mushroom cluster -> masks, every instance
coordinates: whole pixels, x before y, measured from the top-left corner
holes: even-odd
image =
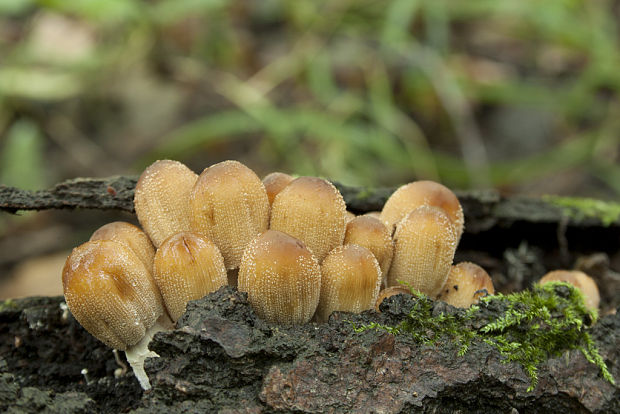
[[[74,249],[66,261],[62,277],[66,303],[78,322],[90,333],[112,348],[124,350],[143,388],[151,388],[142,364],[146,356],[157,356],[148,350],[148,343],[156,332],[171,328],[184,312],[188,301],[202,297],[228,283],[247,293],[249,301],[258,316],[271,323],[288,324],[326,321],[333,311],[360,312],[378,306],[378,301],[403,289],[394,288],[402,283],[433,298],[439,298],[455,306],[468,307],[482,295],[495,293],[491,279],[483,269],[472,263],[452,264],[456,248],[463,231],[463,211],[456,196],[447,188],[435,182],[419,181],[402,186],[388,199],[382,211],[357,217],[348,211],[342,196],[335,186],[323,178],[295,177],[281,173],[271,173],[262,180],[249,168],[237,161],[225,161],[208,167],[199,176],[177,160],[156,161],[141,174],[135,190],[134,205],[138,220],[144,231],[129,223],[117,222],[106,225],[94,232],[89,241]],[[381,286],[388,289],[380,294]]]

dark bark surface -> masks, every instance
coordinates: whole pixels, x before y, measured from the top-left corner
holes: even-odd
[[[3,304],[0,313],[0,409],[15,413],[40,411],[66,413],[103,412],[161,413],[178,412],[414,412],[442,413],[463,412],[533,412],[610,413],[620,411],[620,389],[604,380],[596,366],[588,362],[578,350],[566,352],[560,357],[550,359],[540,367],[538,387],[528,393],[529,379],[520,364],[506,363],[495,349],[480,341],[474,341],[466,354],[460,358],[449,338],[442,339],[433,346],[419,344],[406,334],[397,336],[374,330],[356,334],[349,323],[366,324],[373,321],[394,325],[407,314],[416,299],[402,295],[391,298],[382,305],[382,314],[371,311],[358,315],[335,313],[328,324],[309,324],[290,327],[269,325],[256,317],[243,294],[230,287],[225,287],[201,300],[192,302],[174,331],[158,333],[149,347],[161,356],[147,360],[146,369],[154,388],[143,394],[131,372],[115,377],[116,364],[112,351],[86,333],[61,306],[62,298],[32,298]],[[620,376],[619,354],[620,314],[605,316],[591,331],[613,375]],[[454,308],[436,301],[434,312],[455,312]],[[499,310],[488,309],[483,317],[489,317]]]

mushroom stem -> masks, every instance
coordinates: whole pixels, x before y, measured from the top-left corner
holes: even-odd
[[[126,357],[131,367],[143,390],[147,390],[151,389],[151,384],[144,368],[144,363],[147,358],[151,358],[160,357],[157,353],[148,349],[149,344],[156,333],[170,329],[168,324],[171,323],[167,315],[165,320],[161,318],[151,327],[147,330],[144,337],[139,342],[125,350]]]

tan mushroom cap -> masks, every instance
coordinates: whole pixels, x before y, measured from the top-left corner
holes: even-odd
[[[423,205],[439,207],[443,209],[453,224],[456,231],[457,241],[460,240],[463,231],[464,219],[462,208],[455,194],[448,188],[436,182],[430,181],[416,181],[400,187],[389,197],[385,204],[381,213],[381,219],[387,226],[393,228],[410,212],[416,208]]]
[[[227,284],[227,274],[222,255],[216,246],[208,239],[195,233],[183,232],[172,236],[165,240],[156,252],[153,268],[153,275],[162,295],[165,306],[172,320],[176,322],[185,311],[187,303],[191,300],[199,299]]]
[[[371,216],[364,215],[355,218],[347,223],[345,234],[344,244],[356,244],[370,250],[377,260],[380,266],[383,280],[387,283],[387,274],[392,261],[394,246],[390,231],[379,219]]]
[[[589,309],[594,310],[598,309],[600,302],[600,294],[596,282],[588,275],[582,271],[574,270],[556,270],[547,273],[540,279],[538,283],[542,284],[554,281],[558,281],[570,283],[581,291],[584,297],[585,304]]]
[[[320,299],[315,318],[320,322],[326,322],[333,311],[344,311],[358,313],[372,308],[375,304],[381,283],[381,272],[378,262],[370,250],[355,244],[349,244],[335,248],[330,252],[321,265],[321,292]]]
[[[160,295],[150,273],[140,258],[125,244],[109,240],[97,240],[87,242],[75,248],[67,259],[63,270],[62,279],[65,299],[70,310],[77,320],[87,331],[110,347],[121,350],[125,350],[139,342],[164,312]]]
[[[138,180],[135,191],[134,200],[134,205],[139,222],[154,244],[156,248],[168,237],[179,232],[190,230],[190,213],[188,201],[190,192],[199,176],[178,161],[168,160],[160,160],[147,167]]]
[[[268,322],[283,324],[298,324],[307,323],[314,314],[318,304],[321,287],[321,271],[317,260],[301,241],[284,233],[273,230],[268,230],[253,240],[248,246],[243,256],[238,277],[239,290],[248,293],[248,299],[257,315]]]
[[[491,278],[483,268],[476,264],[468,262],[463,262],[452,266],[446,282],[437,299],[442,300],[453,306],[463,308],[468,308],[473,304],[478,302],[479,298],[489,294],[494,294],[495,290]]]
[[[392,286],[384,289],[379,292],[377,299],[375,303],[375,310],[380,313],[380,306],[383,301],[388,298],[395,295],[401,294],[412,295],[410,289],[400,285],[396,286]]]
[[[314,177],[300,177],[294,180],[277,195],[272,205],[270,229],[281,231],[301,240],[310,250],[320,263],[331,250],[343,243],[346,223],[346,207],[342,196],[335,186],[326,180]]]
[[[239,266],[244,250],[250,241],[267,229],[269,220],[269,202],[265,188],[258,176],[250,169],[238,161],[224,161],[206,168],[200,175],[190,195],[190,206],[192,214],[192,231],[205,235],[216,244],[222,254],[227,269],[235,269]]]
[[[279,172],[273,172],[264,177],[262,181],[265,187],[267,193],[270,206],[273,204],[273,201],[278,193],[290,183],[295,178],[290,175],[285,173]]]
[[[411,212],[398,224],[394,237],[395,246],[393,259],[388,275],[388,286],[398,285],[400,281],[406,282],[411,287],[433,298],[440,292],[448,276],[457,245],[456,235],[452,223],[446,214],[441,208],[430,206],[421,206]]]
[[[127,222],[116,221],[104,225],[95,231],[90,237],[90,241],[101,240],[112,240],[124,243],[130,247],[141,259],[149,271],[151,271],[155,254],[155,249],[150,239],[139,227]]]

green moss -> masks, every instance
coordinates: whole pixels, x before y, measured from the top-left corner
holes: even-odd
[[[620,219],[620,203],[607,202],[600,200],[585,198],[562,197],[556,196],[544,196],[542,200],[561,208],[564,214],[577,220],[581,220],[585,218],[594,218],[599,219],[604,226],[609,226]]]
[[[615,382],[588,332],[588,328],[597,318],[596,313],[588,310],[584,304],[582,294],[571,285],[559,282],[554,282],[543,285],[536,285],[531,290],[505,295],[499,294],[483,298],[479,304],[452,315],[443,313],[433,317],[433,301],[416,291],[417,300],[406,318],[396,326],[392,327],[373,323],[369,325],[353,328],[359,332],[370,329],[381,329],[396,335],[409,334],[420,344],[433,344],[441,338],[448,338],[458,346],[457,356],[465,355],[472,340],[480,340],[496,348],[504,358],[503,362],[516,362],[522,365],[531,380],[528,392],[536,388],[538,366],[551,356],[557,356],[570,349],[579,349],[588,361],[598,366],[604,378],[611,383]],[[502,309],[501,316],[487,322],[484,316],[489,313],[483,308]],[[485,321],[480,328],[472,328],[472,320]]]
[[[11,299],[7,299],[7,300],[0,302],[0,312],[2,312],[8,310],[12,310],[17,309],[17,306],[15,302]]]

